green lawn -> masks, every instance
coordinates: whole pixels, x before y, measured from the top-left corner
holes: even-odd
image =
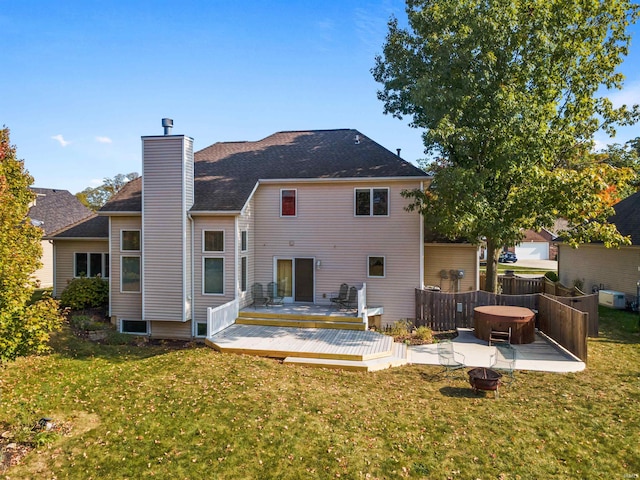
[[[184,479],[217,478],[295,479],[306,478],[425,478],[430,479],[633,478],[640,473],[640,339],[636,315],[601,310],[601,337],[589,341],[589,363],[586,371],[573,374],[517,372],[515,382],[501,390],[500,398],[473,394],[464,377],[445,381],[434,366],[412,366],[365,374],[284,365],[274,360],[219,354],[205,347],[174,350],[163,347],[101,346],[76,339],[67,332],[57,338],[53,355],[21,359],[1,371],[0,432],[16,441],[34,441],[39,445],[20,464],[4,473],[9,478],[151,478]],[[65,426],[61,434],[34,434],[30,428],[45,415]]]

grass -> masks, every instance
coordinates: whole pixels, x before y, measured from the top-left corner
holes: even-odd
[[[426,478],[430,479],[631,478],[640,473],[640,414],[640,338],[636,315],[605,309],[601,311],[601,337],[590,340],[588,370],[571,374],[516,372],[516,380],[495,399],[492,394],[475,396],[463,377],[446,381],[435,366],[410,366],[369,374],[298,367],[267,359],[220,354],[203,347],[178,350],[160,346],[139,347],[95,344],[76,338],[67,330],[56,338],[53,355],[24,358],[5,366],[1,378],[0,432],[27,440],[29,428],[44,415],[68,426],[68,432],[44,440],[18,465],[5,472],[8,478],[169,478],[173,479],[214,478],[298,479],[303,478]]]
[[[531,267],[523,267],[516,264],[510,263],[498,263],[498,274],[504,274],[508,270],[512,271],[516,274],[538,274],[542,276],[550,269],[535,268]],[[480,272],[486,272],[486,264],[480,266]]]

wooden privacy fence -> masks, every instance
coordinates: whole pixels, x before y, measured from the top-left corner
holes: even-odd
[[[588,337],[598,337],[599,332],[598,294],[594,294],[579,296],[555,296],[546,294],[545,296],[584,313],[588,313],[587,326],[587,333]]]
[[[589,315],[564,304],[557,300],[548,296],[542,295],[539,302],[538,321],[540,330],[572,353],[586,363],[587,359],[587,342],[588,320]]]
[[[554,282],[543,276],[530,278],[520,277],[512,275],[498,275],[498,283],[501,288],[501,293],[508,295],[517,295],[539,293],[544,293],[559,296],[570,296],[583,295],[580,291],[575,288],[570,288],[566,287],[559,282]],[[480,275],[480,290],[483,290],[486,284],[486,275]]]
[[[480,290],[476,291],[459,293],[444,293],[435,291],[416,289],[416,326],[427,326],[433,330],[438,331],[454,330],[456,328],[473,328],[473,309],[478,306],[491,305],[523,306],[534,310],[538,308],[538,294],[516,295],[498,295]]]

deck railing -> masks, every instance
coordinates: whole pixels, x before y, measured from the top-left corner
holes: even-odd
[[[238,316],[239,312],[239,299],[235,299],[227,303],[216,307],[209,307],[207,310],[207,331],[209,337],[221,331],[234,323]]]

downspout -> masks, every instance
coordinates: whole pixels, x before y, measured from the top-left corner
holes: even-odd
[[[192,327],[192,337],[196,338],[197,330],[197,323],[194,318],[194,277],[195,254],[194,247],[194,233],[195,229],[194,224],[194,220],[190,212],[187,211],[187,217],[189,221],[190,226],[191,238],[191,244],[189,247],[191,251],[191,270],[190,274],[191,278],[190,287],[191,290],[189,294],[190,302],[190,312]]]
[[[113,258],[112,253],[112,236],[111,234],[112,230],[111,219],[111,215],[108,218],[108,241],[109,263],[109,297],[108,314],[111,319],[112,315],[112,294],[113,288],[112,282],[114,268],[113,270],[112,266],[112,262]],[[142,238],[141,241],[142,244]]]
[[[51,295],[55,298],[56,297],[57,289],[57,284],[56,280],[57,276],[57,263],[56,261],[57,251],[55,242],[51,240],[48,241],[52,244],[53,256],[53,295]]]
[[[234,290],[234,298],[232,299],[239,301],[240,290],[239,277],[239,244],[238,240],[239,228],[239,217],[235,215],[234,220],[234,277],[235,275],[234,282],[235,287]]]

